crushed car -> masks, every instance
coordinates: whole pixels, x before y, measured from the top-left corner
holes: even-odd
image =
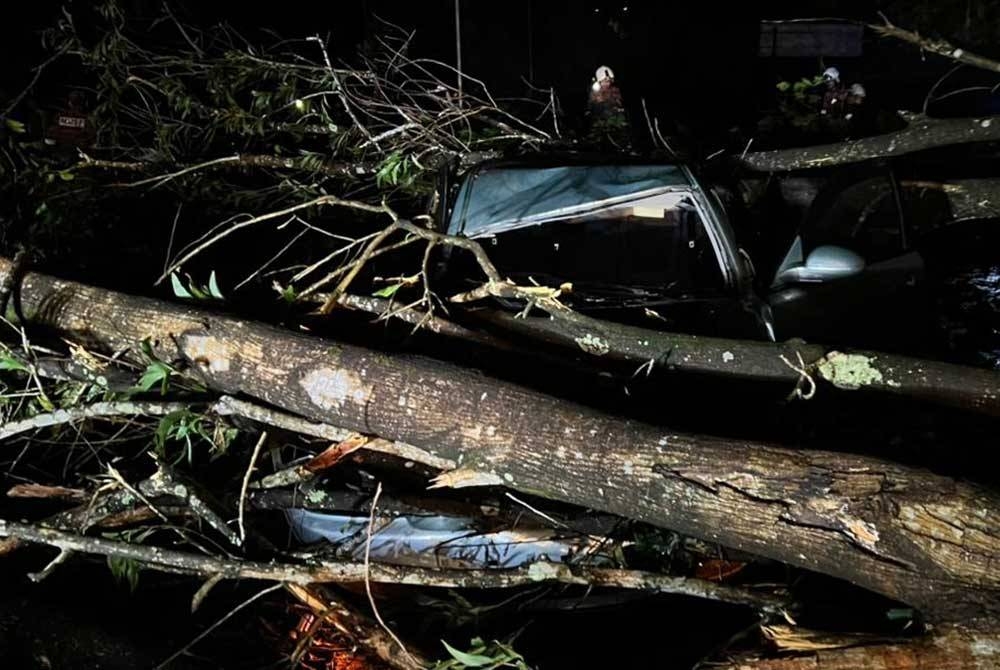
[[[573,309],[605,320],[685,333],[776,341],[797,338],[868,347],[900,342],[933,325],[926,304],[925,259],[916,242],[953,214],[940,194],[914,175],[900,176],[898,167],[879,163],[766,177],[765,191],[750,198],[737,192],[741,186],[700,178],[692,167],[681,162],[643,162],[573,157],[551,158],[484,162],[471,169],[449,189],[437,224],[442,232],[479,241],[501,274],[519,285],[572,286],[560,299]],[[483,279],[470,255],[454,248],[444,251],[437,279],[455,291],[471,288]],[[524,309],[498,299],[500,308]]]

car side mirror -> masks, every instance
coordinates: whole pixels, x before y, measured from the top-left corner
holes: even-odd
[[[792,266],[783,270],[777,278],[779,283],[816,283],[827,282],[857,275],[864,270],[866,264],[862,256],[851,250],[833,245],[824,245],[815,248],[808,256],[804,263]]]

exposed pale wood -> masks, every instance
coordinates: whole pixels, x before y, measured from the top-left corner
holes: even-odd
[[[798,655],[756,660],[744,660],[724,666],[730,670],[994,670],[1000,666],[1000,634],[994,627],[982,631],[963,626],[943,626],[925,636],[910,640],[901,639],[897,642],[837,649],[825,649]]]

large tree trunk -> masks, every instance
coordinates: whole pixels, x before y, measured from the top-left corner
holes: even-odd
[[[998,635],[996,629],[981,631],[962,626],[944,626],[921,638],[857,647],[823,649],[788,657],[738,661],[728,666],[728,670],[994,670],[1000,666],[1000,647],[997,643]]]
[[[1000,117],[937,119],[915,116],[903,130],[838,143],[751,153],[738,160],[742,165],[752,170],[764,172],[772,172],[855,163],[886,156],[897,156],[924,150],[968,143],[1000,141]]]
[[[513,314],[494,310],[478,310],[474,315],[479,321],[500,329],[504,335],[518,335],[537,341],[557,345],[592,358],[629,363],[639,368],[676,370],[734,378],[783,383],[791,388],[808,374],[814,382],[843,390],[862,390],[906,396],[994,415],[1000,415],[1000,374],[994,371],[879,352],[859,351],[848,353],[834,351],[821,345],[798,342],[774,343],[706,337],[655,331],[594,319],[576,313],[557,319],[542,317],[518,317]]]
[[[686,434],[624,420],[442,362],[417,357],[379,353],[229,317],[107,291],[29,273],[22,282],[22,306],[28,319],[103,348],[135,354],[147,339],[161,359],[185,361],[212,389],[255,397],[309,418],[410,443],[458,466],[437,481],[443,485],[498,485],[647,522],[850,581],[922,609],[933,620],[957,620],[1000,612],[1000,497],[985,488],[867,457],[783,449],[771,445]],[[10,272],[10,262],[0,260],[0,282]]]

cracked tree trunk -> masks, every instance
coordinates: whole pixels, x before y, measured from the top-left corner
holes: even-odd
[[[963,626],[944,626],[921,638],[904,640],[896,642],[844,648],[822,649],[803,654],[778,658],[739,661],[725,666],[729,670],[993,670],[1000,666],[1000,647],[997,630],[989,627],[979,630]]]
[[[214,390],[254,397],[314,420],[411,444],[457,466],[436,479],[439,486],[496,485],[635,519],[850,581],[919,608],[933,621],[996,615],[1000,609],[1000,496],[986,488],[863,456],[783,449],[772,445],[680,433],[618,418],[446,363],[412,356],[390,355],[154,300],[134,297],[30,273],[22,281],[21,304],[29,320],[92,345],[134,357],[146,339],[161,359],[184,362]],[[0,260],[0,280],[10,271],[10,263]]]

